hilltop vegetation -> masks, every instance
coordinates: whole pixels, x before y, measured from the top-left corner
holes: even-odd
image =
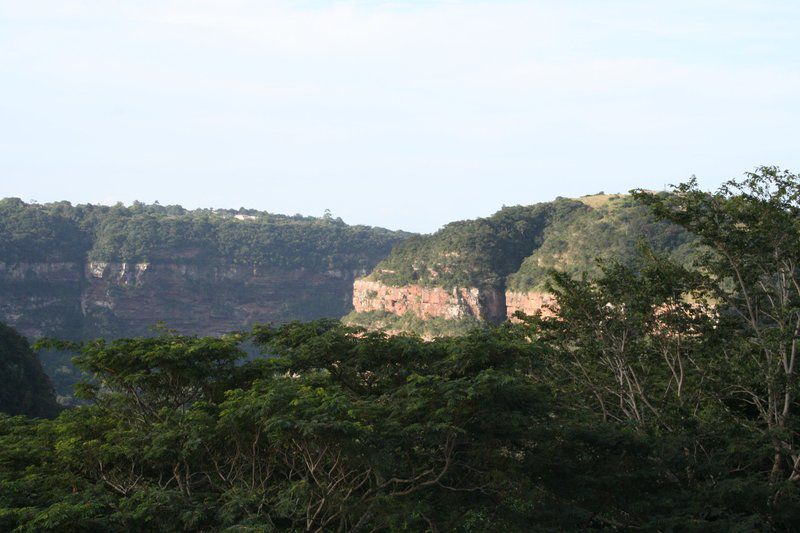
[[[0,201],[0,257],[3,262],[8,263],[27,261],[45,262],[80,261],[91,246],[91,234],[81,227],[80,220],[84,218],[84,208],[80,206],[74,208],[67,202],[63,202],[45,205],[27,204],[16,198],[6,198]]]
[[[549,270],[554,269],[571,273],[585,272],[591,275],[599,272],[595,259],[613,258],[629,265],[637,253],[637,247],[641,242],[659,252],[673,252],[683,261],[687,260],[690,237],[686,231],[667,221],[657,221],[647,208],[628,195],[594,195],[575,200],[561,198],[549,203],[504,208],[491,217],[450,223],[433,235],[415,236],[396,246],[388,257],[377,265],[368,278],[390,285],[416,284],[449,288],[455,287],[508,288],[523,291],[541,288]]]
[[[71,205],[68,201],[49,204],[27,204],[18,199],[8,198],[0,201],[0,257],[5,263],[77,261],[83,260],[145,262],[175,259],[200,262],[221,256],[238,264],[263,267],[325,269],[364,269],[387,254],[393,245],[408,234],[363,226],[350,226],[329,216],[321,217],[285,216],[250,210],[185,209],[179,206],[148,205],[137,202],[130,206]]]
[[[656,252],[673,254],[681,262],[688,262],[690,253],[688,244],[693,240],[687,231],[670,222],[657,220],[648,208],[629,195],[598,196],[582,199],[592,208],[574,212],[572,216],[549,226],[545,230],[541,245],[521,263],[518,270],[508,277],[507,288],[515,291],[542,290],[551,270],[557,270],[573,276],[586,274],[592,277],[601,273],[597,260],[613,260],[626,265],[633,265],[638,254],[638,247],[643,244]]]
[[[396,246],[388,257],[376,266],[369,278],[391,285],[404,285],[412,283],[449,288],[473,286],[480,287],[501,287],[506,276],[518,268],[520,262],[541,244],[543,233],[548,226],[570,217],[574,212],[588,209],[582,203],[572,200],[560,199],[550,203],[527,206],[506,207],[490,217],[450,223],[434,234],[427,236],[415,236]]]

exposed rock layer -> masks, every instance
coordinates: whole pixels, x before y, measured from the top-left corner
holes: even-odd
[[[353,294],[353,306],[356,312],[382,311],[401,316],[410,313],[424,320],[433,318],[458,319],[473,317],[495,323],[512,318],[515,312],[520,311],[531,316],[540,310],[547,312],[544,306],[551,302],[551,297],[546,293],[537,291],[523,292],[489,290],[472,287],[461,287],[448,290],[440,287],[425,287],[418,285],[392,286],[366,279],[358,279],[354,281]]]
[[[471,316],[492,322],[502,321],[505,317],[505,305],[502,291],[480,289],[473,287],[465,287],[449,289],[438,287],[425,287],[418,285],[409,285],[397,287],[365,279],[356,279],[353,289],[353,306],[356,312],[385,311],[401,316],[407,313],[412,313],[422,319],[438,318],[459,319]]]
[[[532,315],[541,310],[547,315],[548,310],[545,306],[553,303],[552,296],[547,293],[536,291],[520,292],[510,291],[506,291],[505,295],[506,305],[506,315],[510,320],[518,310],[527,315]]]
[[[73,338],[148,334],[156,322],[163,321],[169,327],[187,333],[210,335],[245,328],[254,323],[342,316],[351,309],[353,279],[365,271],[290,269],[259,269],[219,260],[202,263],[179,262],[126,263],[122,262],[50,263],[0,263],[0,321],[8,323],[29,338],[51,335]]]

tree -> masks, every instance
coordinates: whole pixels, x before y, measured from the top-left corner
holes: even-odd
[[[610,427],[596,428],[595,420],[560,407],[550,389],[531,380],[540,348],[515,326],[478,330],[459,338],[441,338],[428,343],[415,336],[390,336],[342,326],[336,320],[256,328],[252,338],[273,357],[247,360],[237,346],[243,337],[195,338],[164,332],[155,338],[86,342],[74,362],[93,377],[81,390],[93,402],[62,413],[55,421],[34,422],[21,418],[0,418],[0,525],[11,530],[161,531],[239,529],[327,531],[411,530],[522,531],[532,528],[574,529],[645,524],[650,494],[660,484],[648,462],[649,449],[639,436]]]
[[[547,290],[553,297],[547,313],[529,317],[518,315],[531,329],[532,336],[547,346],[548,361],[540,377],[551,380],[558,390],[571,390],[592,404],[605,421],[633,423],[639,426],[669,428],[675,418],[696,410],[702,398],[700,387],[708,371],[697,358],[704,342],[715,325],[714,315],[699,289],[698,276],[665,258],[643,248],[644,255],[631,266],[615,262],[600,265],[601,274],[595,280],[573,278],[565,272],[551,271]]]
[[[798,361],[800,345],[800,182],[797,175],[772,167],[760,167],[740,181],[729,181],[713,194],[702,192],[694,179],[676,187],[673,194],[663,195],[634,190],[637,199],[651,206],[659,216],[682,226],[697,236],[707,249],[698,262],[699,269],[707,275],[728,337],[720,352],[720,362],[717,372],[727,383],[722,400],[737,413],[742,423],[749,424],[771,444],[772,463],[769,469],[773,488],[772,503],[776,505],[782,496],[797,491],[796,485],[800,480],[800,421],[798,417]]]

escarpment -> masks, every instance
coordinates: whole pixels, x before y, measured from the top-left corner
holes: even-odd
[[[409,285],[397,287],[386,285],[378,281],[371,281],[367,279],[356,279],[353,288],[353,305],[355,313],[364,313],[378,311],[385,311],[398,315],[410,313],[423,320],[434,318],[459,320],[470,317],[491,322],[498,322],[505,318],[505,307],[502,292],[496,289],[480,289],[476,287],[456,287],[449,289],[438,287],[425,287],[417,285]]]
[[[506,313],[506,319],[513,319],[516,313],[520,312],[527,315],[533,315],[541,311],[547,313],[550,305],[554,303],[552,298],[547,292],[533,290],[525,292],[518,292],[511,290],[505,291]]]
[[[56,336],[72,338],[83,329],[83,320],[80,303],[84,276],[83,264],[77,261],[33,262],[18,261],[12,262],[0,261],[0,322],[5,322],[30,339],[46,336]]]
[[[353,280],[365,270],[320,270],[300,268],[264,268],[243,266],[219,259],[199,264],[172,262],[142,263],[108,262],[89,262],[86,266],[81,301],[81,312],[90,327],[110,336],[147,334],[155,322],[164,322],[168,327],[184,332],[212,335],[249,328],[252,324],[293,320],[309,320],[322,317],[338,317],[348,312]]]
[[[46,336],[72,340],[150,335],[157,321],[184,334],[215,335],[247,328],[254,323],[281,322],[325,317],[338,318],[352,310],[353,280],[368,273],[398,243],[410,234],[363,226],[349,226],[339,219],[276,215],[252,210],[186,210],[178,206],[145,205],[137,202],[132,207],[56,204],[28,204],[17,199],[0,200],[0,322],[5,322],[30,339]],[[42,362],[61,395],[71,394],[69,355],[42,355]]]
[[[465,321],[472,324],[496,324],[511,318],[518,312],[531,315],[543,309],[548,312],[553,301],[547,291],[547,281],[552,270],[591,277],[599,273],[597,258],[631,264],[644,246],[656,253],[665,253],[680,261],[686,261],[691,237],[684,231],[671,224],[657,221],[648,210],[628,196],[600,194],[575,200],[562,199],[532,206],[505,208],[489,218],[453,223],[432,235],[414,237],[396,246],[388,258],[381,262],[369,276],[354,281],[353,312],[345,318],[346,322],[362,326],[414,332],[431,337],[430,325],[436,322],[436,330],[445,334],[463,331]]]
[[[428,337],[462,333],[482,324],[499,324],[519,311],[531,315],[548,302],[546,279],[553,269],[576,275],[597,274],[596,257],[631,262],[642,240],[655,251],[681,259],[690,237],[680,229],[656,220],[630,197],[601,195],[578,199],[564,199],[528,206],[506,207],[490,217],[450,223],[433,235],[416,235],[362,226],[351,226],[331,217],[289,217],[249,210],[186,210],[177,206],[135,204],[130,207],[57,204],[28,204],[16,199],[0,200],[0,318],[29,338],[48,336],[77,340],[150,334],[157,321],[186,334],[215,335],[260,323],[344,316],[344,322],[393,332],[414,331]],[[68,373],[68,359],[58,359],[55,364],[45,356],[41,360],[51,377],[60,372]],[[72,378],[53,379],[57,389]]]
[[[362,226],[349,226],[339,219],[276,215],[250,210],[186,210],[178,206],[134,204],[130,207],[57,204],[27,204],[17,199],[0,200],[0,319],[30,338],[52,336],[70,339],[147,335],[157,321],[186,334],[213,335],[246,328],[255,323],[344,316],[351,308],[353,280],[364,275],[394,246],[409,234]]]

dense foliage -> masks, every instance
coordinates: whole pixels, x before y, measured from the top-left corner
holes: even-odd
[[[550,271],[554,269],[575,276],[586,273],[591,276],[598,275],[601,269],[598,260],[605,261],[612,260],[628,265],[635,264],[639,246],[643,243],[657,252],[670,253],[678,262],[687,262],[690,257],[690,234],[678,225],[657,219],[647,207],[630,196],[610,196],[595,204],[593,208],[576,211],[569,217],[546,227],[541,245],[523,261],[518,270],[507,279],[508,289],[523,292],[544,287]]]
[[[408,234],[363,226],[350,226],[327,215],[321,218],[277,215],[251,210],[219,210],[209,209],[187,210],[179,206],[146,205],[136,201],[132,206],[71,205],[67,202],[47,204],[27,204],[18,199],[0,200],[0,257],[4,263],[78,261],[88,259],[102,261],[132,261],[143,262],[163,260],[201,261],[221,257],[239,264],[265,267],[356,270],[368,268],[387,253],[393,245]]]
[[[716,301],[725,324],[725,343],[719,353],[728,402],[733,403],[760,437],[761,444],[769,451],[769,459],[764,465],[771,483],[770,505],[783,511],[786,505],[797,505],[797,484],[800,480],[800,430],[798,361],[800,349],[800,177],[774,167],[762,167],[741,181],[730,181],[714,194],[709,195],[699,190],[695,181],[680,185],[673,197],[660,197],[640,192],[636,196],[651,206],[658,215],[679,224],[696,234],[707,248],[700,260],[700,267],[706,274],[709,295]]]
[[[23,418],[0,418],[0,528],[24,531],[269,530],[344,530],[454,528],[473,531],[496,527],[518,531],[533,519],[544,524],[605,524],[619,519],[618,496],[572,495],[562,476],[573,470],[577,486],[586,480],[599,491],[609,489],[616,480],[597,475],[601,472],[621,472],[619,483],[650,483],[652,477],[641,456],[644,450],[635,435],[593,435],[589,425],[559,408],[546,388],[525,377],[535,363],[535,350],[520,331],[508,328],[426,343],[414,337],[367,333],[325,321],[256,330],[253,339],[279,357],[240,363],[239,337],[195,338],[165,334],[156,338],[93,342],[85,345],[75,363],[97,379],[81,391],[93,403],[64,413],[56,421],[35,423]],[[630,449],[631,456],[616,454],[622,448]],[[577,450],[582,457],[566,458]]]
[[[12,415],[25,415],[33,417],[48,417],[55,416],[58,410],[52,386],[39,361],[36,354],[32,351],[26,339],[7,325],[0,323],[0,412]]]
[[[645,205],[630,196],[614,195],[596,195],[576,200],[560,198],[553,202],[528,206],[506,207],[491,217],[451,223],[432,235],[415,236],[396,246],[388,258],[377,265],[370,277],[390,285],[420,284],[424,286],[501,288],[523,291],[543,288],[550,271],[555,269],[575,275],[585,272],[595,276],[600,270],[596,259],[612,259],[633,265],[641,241],[656,250],[671,253],[681,262],[689,261],[690,234],[672,222],[657,219]]]
[[[424,319],[411,312],[401,315],[385,311],[369,311],[367,312],[352,312],[341,319],[344,324],[363,327],[367,329],[378,330],[384,330],[390,332],[402,332],[413,333],[427,339],[438,337],[463,335],[474,329],[488,328],[488,323],[470,316],[459,318],[428,317]]]
[[[695,268],[690,269],[670,255],[642,246],[637,257],[602,263],[590,277],[551,270],[546,287],[555,297],[550,312],[429,342],[410,335],[389,336],[328,321],[257,327],[250,333],[200,339],[163,332],[160,336],[83,344],[74,362],[93,378],[80,388],[89,404],[63,412],[55,420],[0,417],[0,529],[23,531],[566,531],[583,530],[706,531],[795,531],[800,529],[800,426],[797,367],[800,313],[800,178],[773,168],[764,168],[709,195],[690,182],[668,197],[637,191],[635,199],[696,236]],[[239,347],[247,337],[270,356],[247,358]]]
[[[81,227],[80,220],[83,214],[81,206],[74,208],[67,202],[39,206],[27,204],[16,198],[7,198],[0,201],[0,260],[6,263],[22,261],[34,262],[39,261],[57,262],[81,260],[91,245],[91,236]]]
[[[455,287],[488,287],[501,288],[506,276],[516,270],[523,259],[529,255],[541,244],[546,227],[569,217],[574,213],[588,209],[585,205],[575,200],[559,199],[553,202],[526,206],[505,207],[491,217],[450,223],[432,235],[411,237],[394,248],[388,258],[377,265],[370,277],[390,285],[401,285],[416,283],[428,286]]]

